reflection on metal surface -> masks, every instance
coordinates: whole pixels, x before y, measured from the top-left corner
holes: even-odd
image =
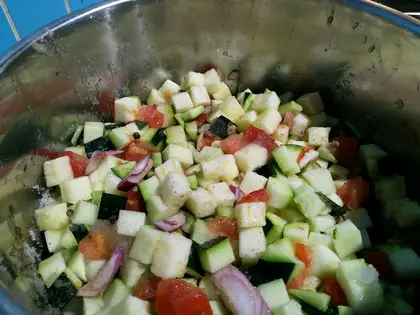
[[[205,64],[214,63],[226,77],[233,69],[240,72],[239,90],[244,87],[258,89],[265,86],[280,93],[293,91],[296,96],[304,92],[319,90],[326,101],[329,112],[361,125],[372,138],[390,151],[402,157],[411,169],[420,159],[420,110],[418,105],[420,80],[420,60],[417,55],[420,50],[420,21],[368,1],[343,0],[339,1],[317,0],[264,0],[216,1],[204,0],[138,1],[120,0],[106,3],[77,15],[72,15],[47,27],[19,43],[0,63],[0,154],[2,186],[0,197],[0,222],[6,221],[9,205],[25,213],[25,220],[30,226],[32,210],[36,207],[39,196],[36,185],[41,177],[42,158],[32,156],[31,152],[38,146],[64,148],[62,140],[67,128],[76,122],[95,118],[99,110],[93,102],[98,91],[123,86],[127,86],[144,100],[150,87],[160,85],[167,77],[178,81],[189,69],[200,69]],[[27,265],[22,270],[29,270]]]

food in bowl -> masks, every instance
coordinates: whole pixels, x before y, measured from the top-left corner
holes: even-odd
[[[420,223],[420,206],[405,196],[404,177],[397,175],[381,176],[381,168],[388,155],[375,144],[360,145],[355,137],[342,134],[335,118],[326,116],[319,93],[306,94],[296,100],[288,99],[283,104],[274,90],[255,93],[248,89],[234,96],[214,68],[204,73],[189,72],[180,85],[168,79],[158,90],[153,88],[144,106],[137,96],[124,95],[114,101],[113,122],[88,122],[77,127],[71,139],[72,146],[62,152],[38,151],[49,159],[44,164],[46,187],[60,187],[61,199],[35,210],[36,223],[46,240],[46,258],[39,263],[38,273],[46,286],[50,304],[62,310],[73,297],[83,299],[84,314],[157,314],[162,315],[201,314],[374,314],[384,309],[403,314],[414,312],[406,293],[411,285],[393,285],[393,279],[414,279],[420,276],[420,259],[411,248],[392,244],[372,244],[368,232],[373,226],[370,210],[363,207],[370,197],[381,201],[384,216],[402,228]]]

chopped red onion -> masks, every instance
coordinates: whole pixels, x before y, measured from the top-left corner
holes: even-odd
[[[111,156],[123,153],[123,151],[121,150],[111,150],[109,151],[95,151],[92,155],[90,159],[87,167],[85,171],[85,175],[88,175],[98,168],[101,163],[106,156]]]
[[[150,155],[147,155],[137,164],[127,177],[126,177],[118,184],[117,189],[121,191],[128,192],[140,182],[152,168],[153,166],[153,162]]]
[[[85,285],[77,292],[77,296],[85,297],[89,297],[96,296],[100,295],[112,280],[122,264],[124,255],[124,250],[121,246],[117,246],[111,257],[94,278]]]
[[[238,200],[245,194],[239,189],[240,188],[232,184],[230,184],[229,187],[232,192],[233,193],[234,193],[236,200]]]
[[[257,289],[253,286],[241,271],[232,265],[229,265],[218,271],[212,275],[212,280],[219,292],[226,307],[235,315],[267,315],[271,314],[270,310],[268,306]]]
[[[186,217],[187,219],[186,212],[182,211],[177,214],[167,219],[159,221],[154,222],[154,223],[159,229],[170,232],[180,227],[186,223]]]

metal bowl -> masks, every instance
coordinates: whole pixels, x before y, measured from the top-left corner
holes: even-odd
[[[29,293],[19,295],[11,283],[16,275],[33,273],[34,261],[29,249],[22,244],[29,228],[34,227],[33,210],[48,197],[42,187],[41,165],[44,159],[31,153],[38,147],[60,148],[71,125],[88,119],[101,119],[103,115],[95,102],[98,91],[127,86],[144,100],[150,88],[158,86],[168,77],[178,81],[190,69],[200,69],[207,63],[216,64],[225,77],[235,69],[239,72],[239,89],[267,87],[280,93],[290,91],[298,95],[305,92],[320,91],[331,114],[349,121],[361,133],[397,156],[410,181],[417,183],[420,157],[420,112],[418,104],[420,93],[420,22],[396,11],[369,1],[345,0],[339,1],[317,0],[202,0],[140,1],[119,0],[104,3],[73,14],[51,24],[19,43],[0,60],[0,187],[0,247],[5,253],[13,244],[14,262],[0,273],[0,284],[8,292],[0,298],[0,313],[20,314],[21,310],[9,300],[10,296],[17,302],[34,313],[39,312]]]

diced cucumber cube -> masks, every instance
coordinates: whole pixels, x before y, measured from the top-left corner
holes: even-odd
[[[164,203],[163,198],[158,195],[154,195],[156,196],[151,196],[146,203],[146,206],[148,211],[147,218],[149,222],[154,222],[164,220],[171,217],[179,212],[179,208],[177,207],[169,207]]]
[[[81,200],[91,200],[91,194],[92,190],[90,181],[88,176],[83,176],[77,178],[68,180],[60,184],[61,194],[63,201],[71,204],[75,204]]]
[[[76,251],[71,258],[71,259],[68,264],[68,268],[80,279],[85,282],[87,282],[85,262],[84,257],[82,253],[78,251]]]
[[[147,202],[149,198],[153,196],[158,194],[158,190],[160,182],[159,181],[156,175],[151,177],[139,183],[139,188],[142,196],[145,201]]]
[[[245,114],[245,112],[241,105],[238,103],[237,99],[233,96],[229,96],[222,102],[224,103],[220,104],[220,109],[224,115],[232,121],[235,122],[243,115]]]
[[[189,175],[191,176],[187,176],[187,179],[189,183],[189,185],[191,189],[197,189],[198,185],[198,180],[196,175]]]
[[[303,173],[302,176],[315,190],[315,191],[319,191],[327,195],[333,193],[337,192],[336,191],[333,180],[331,174],[328,170],[320,168],[318,169],[314,169]]]
[[[266,249],[266,239],[262,227],[254,227],[250,228],[244,228],[240,229],[239,236],[239,255],[244,265],[253,265],[257,263],[260,257]]]
[[[289,294],[293,297],[310,305],[318,309],[323,312],[327,311],[329,303],[331,298],[328,294],[315,292],[314,291],[306,290],[301,290],[291,289],[290,291],[289,289]]]
[[[329,135],[331,128],[329,127],[311,127],[307,129],[308,139],[308,144],[311,145],[318,147],[318,146],[327,145],[329,142]]]
[[[183,206],[185,202],[189,197],[192,191],[190,189],[188,180],[184,174],[175,172],[169,172],[165,179],[161,184],[159,188],[160,193],[164,202],[167,207],[172,208],[179,208]]]
[[[313,218],[317,216],[325,207],[324,203],[320,200],[318,196],[310,186],[306,184],[302,184],[296,191],[295,194],[294,201],[299,209],[305,217],[309,218]]]
[[[213,88],[212,93],[213,91],[212,95],[215,100],[218,100],[223,101],[230,96],[231,96],[231,93],[229,87],[223,82],[220,83],[214,86],[214,90]]]
[[[259,290],[264,300],[267,304],[271,310],[281,306],[288,302],[290,300],[283,279],[278,279],[258,286],[258,290]]]
[[[285,144],[287,143],[290,130],[290,127],[282,124],[280,124],[273,134],[272,136],[275,140],[279,141],[283,144]]]
[[[332,164],[328,169],[330,172],[334,180],[347,179],[347,178],[349,171],[348,169],[344,167],[337,164]]]
[[[133,288],[137,283],[143,274],[147,269],[146,265],[132,259],[126,259],[122,265],[119,272],[121,277],[128,288]]]
[[[280,104],[280,99],[275,92],[267,92],[269,93],[257,94],[255,95],[251,108],[257,112],[261,112],[268,109],[272,109],[277,111],[278,107]]]
[[[55,252],[61,248],[60,241],[63,234],[63,231],[61,230],[47,230],[44,232],[45,240],[47,245],[48,251],[52,253]]]
[[[399,227],[413,227],[417,226],[420,222],[420,206],[418,203],[407,198],[401,198],[391,201],[387,202],[384,206],[383,212],[385,217],[387,218],[391,217],[395,221]]]
[[[337,270],[340,262],[340,258],[329,248],[325,245],[321,244],[318,244],[312,247],[312,259],[310,271],[310,274],[323,279],[326,278],[334,277]]]
[[[101,268],[105,265],[106,261],[107,260],[94,260],[90,261],[86,261],[86,266],[85,264],[86,272],[86,278],[90,281],[96,276]]]
[[[205,180],[224,181],[230,183],[238,176],[239,172],[238,168],[236,165],[234,156],[229,154],[224,155],[219,157],[215,159],[205,162],[201,162],[201,167],[203,176]]]
[[[267,163],[269,155],[267,149],[256,144],[250,144],[239,150],[234,153],[235,160],[238,167],[242,172],[253,171]]]
[[[362,208],[359,209],[350,211],[348,211],[344,214],[345,218],[351,220],[358,229],[365,229],[369,228],[373,226],[373,224],[366,209]]]
[[[361,234],[359,229],[349,220],[346,220],[337,224],[334,229],[332,236],[334,249],[337,254],[341,259],[364,248],[363,245]]]
[[[172,94],[176,94],[179,93],[180,89],[180,86],[174,82],[168,79],[168,80],[165,81],[159,89],[159,91],[164,99],[169,103],[170,103]]]
[[[203,218],[214,214],[217,205],[217,201],[212,194],[203,188],[200,187],[193,191],[192,191],[188,199],[185,204],[185,207],[194,215],[199,218]]]
[[[221,237],[216,239],[212,240],[200,245],[198,248],[199,257],[204,270],[213,273],[221,269],[234,262],[235,258],[232,247],[228,238]]]
[[[280,168],[282,172],[286,175],[293,175],[300,172],[300,168],[296,160],[301,150],[301,147],[292,145],[284,145],[272,151],[272,154],[276,162]]]
[[[77,224],[82,224],[93,225],[96,221],[99,209],[98,206],[92,203],[84,201],[79,201],[76,205],[73,214],[71,218],[72,223]]]
[[[308,244],[313,247],[319,244],[320,245],[324,245],[328,247],[328,248],[332,248],[332,240],[331,236],[317,232],[310,232],[309,235]]]
[[[193,108],[194,106],[192,100],[190,96],[187,92],[182,92],[171,96],[173,97],[172,98],[172,104],[174,108],[176,113],[183,113]]]
[[[247,227],[260,227],[266,225],[265,215],[266,211],[266,204],[263,202],[254,202],[252,203],[243,203],[235,206],[234,211],[238,226],[242,228]]]
[[[97,297],[83,297],[83,315],[93,315],[99,313],[105,306],[101,295]]]
[[[105,291],[103,295],[103,300],[106,306],[107,307],[111,307],[116,305],[126,298],[130,293],[130,291],[120,279],[113,279]]]
[[[207,189],[213,196],[216,201],[217,206],[220,206],[233,207],[234,203],[235,203],[236,199],[235,195],[232,192],[226,182],[219,182],[221,183],[212,184],[207,187]]]
[[[104,185],[104,192],[107,193],[117,195],[124,195],[124,192],[121,191],[117,188],[120,183],[122,180],[119,176],[115,175],[113,171],[109,171],[106,176],[105,178]]]
[[[258,190],[264,188],[266,183],[267,183],[267,178],[256,173],[251,171],[247,171],[239,187],[240,190],[245,194],[247,194],[253,191]]]
[[[165,104],[161,104],[157,105],[157,110],[164,115],[164,120],[162,126],[162,128],[167,128],[167,127],[175,125],[175,119],[173,109],[171,105]]]
[[[169,127],[165,130],[167,138],[166,139],[167,144],[182,144],[186,142],[187,142],[186,135],[184,130],[181,125],[180,127],[179,125],[177,126],[173,126]]]
[[[290,102],[283,104],[278,107],[278,110],[283,117],[287,111],[290,111],[295,115],[299,114],[303,110],[302,106],[297,103],[294,101],[290,101]]]
[[[51,187],[59,185],[65,181],[69,180],[74,178],[72,169],[70,163],[70,159],[68,156],[64,156],[48,161],[44,162],[43,169],[44,167],[44,173],[46,181],[46,186]]]
[[[269,134],[273,134],[276,130],[281,122],[282,118],[279,112],[275,109],[269,109],[264,111],[263,111],[253,123],[254,126],[262,130],[263,130]]]
[[[238,130],[241,132],[245,131],[245,130],[248,126],[252,124],[257,120],[258,116],[256,112],[254,111],[251,111],[247,112],[242,116],[238,119],[236,123],[238,127]]]
[[[75,237],[68,227],[63,233],[60,240],[60,247],[62,247],[66,249],[70,249],[75,247],[79,244],[78,243]]]
[[[269,177],[266,190],[269,198],[267,205],[274,208],[278,209],[282,209],[288,206],[292,202],[293,198],[293,193],[291,188],[288,182],[285,178],[277,178]]]
[[[388,154],[375,144],[360,145],[359,155],[366,169],[368,176],[372,179],[377,179],[381,176],[378,164],[380,160],[388,156]]]
[[[283,232],[283,236],[288,238],[289,239],[294,242],[298,242],[305,243],[308,241],[309,233],[309,225],[308,223],[300,222],[294,222],[288,224],[284,226]]]
[[[67,206],[64,202],[59,204],[54,204],[48,205],[42,208],[35,210],[35,217],[37,225],[40,231],[49,230],[58,230],[64,228],[68,225],[70,221],[67,215]]]
[[[86,151],[84,146],[83,145],[79,145],[77,146],[69,147],[65,149],[65,151],[72,152],[73,152],[80,155],[84,157],[86,157]]]
[[[392,251],[388,251],[388,257],[398,279],[418,279],[420,276],[420,258],[414,250],[410,248],[400,248]]]
[[[83,143],[85,144],[102,136],[103,136],[104,132],[104,124],[101,122],[85,122],[84,126],[83,139]]]
[[[192,86],[190,90],[190,94],[194,107],[210,105],[211,101],[209,95],[205,86]]]
[[[47,287],[48,289],[53,284],[64,271],[66,268],[66,264],[63,256],[60,251],[52,256],[40,262],[38,268],[38,273],[40,274],[41,278]]]
[[[207,89],[208,93],[212,94],[216,92],[217,91],[216,86],[221,83],[221,80],[216,70],[215,69],[211,69],[204,73],[204,84]]]
[[[154,89],[152,89],[146,101],[147,105],[154,105],[152,104],[160,105],[167,104],[167,102],[163,97],[162,93],[158,90]]]
[[[194,121],[186,123],[185,128],[186,132],[191,139],[191,140],[195,141],[197,140],[198,130],[198,126],[196,121]]]
[[[303,315],[302,309],[300,304],[296,301],[292,299],[293,300],[289,300],[287,303],[280,306],[272,310],[272,315]]]
[[[135,115],[140,108],[141,104],[140,98],[136,97],[125,97],[120,99],[115,100],[114,104],[115,106],[115,119],[113,119],[117,122],[123,122],[127,123],[128,122],[133,121],[136,119]]]
[[[205,79],[204,74],[196,72],[190,71],[189,71],[185,77],[183,79],[181,86],[183,89],[187,89],[193,86],[204,86]]]
[[[114,314],[129,315],[147,315],[151,314],[151,309],[150,302],[142,300],[138,298],[131,295],[128,295],[126,298],[116,305],[110,310],[107,310],[106,314],[102,315]]]
[[[193,156],[192,151],[182,146],[174,144],[169,144],[162,153],[162,156],[165,161],[170,160],[176,160],[180,162],[183,168],[187,168],[194,164]]]
[[[191,240],[178,233],[164,233],[153,255],[153,261],[151,267],[151,272],[162,279],[179,278],[184,277],[190,253],[192,244]]]
[[[296,100],[296,102],[302,106],[303,110],[303,112],[309,115],[313,115],[318,114],[322,112],[324,112],[324,107],[323,102],[318,92],[311,92],[313,93],[308,93],[303,95]]]
[[[121,235],[130,236],[135,236],[138,231],[145,223],[146,216],[145,213],[125,210],[120,210],[118,219],[117,224],[117,233]]]
[[[144,225],[139,229],[137,233],[129,254],[129,258],[133,259],[147,265],[152,263],[154,253],[164,233],[156,229],[152,226]]]
[[[218,206],[216,209],[216,216],[223,216],[230,217],[234,217],[234,209],[233,207],[223,206]]]
[[[169,171],[170,172],[174,172],[183,173],[183,170],[181,165],[179,161],[177,160],[168,160],[165,162],[160,166],[156,168],[155,167],[155,171],[156,175],[160,182],[162,182],[166,177]]]
[[[405,177],[396,175],[394,176],[381,178],[375,182],[375,195],[380,202],[385,202],[393,200],[404,197],[406,193],[405,181]]]
[[[200,219],[196,219],[192,227],[191,235],[191,239],[195,242],[199,244],[202,244],[212,239],[213,239],[213,237],[208,228],[206,222]]]
[[[195,221],[195,217],[192,214],[188,213],[187,214],[187,218],[186,222],[181,228],[185,233],[189,233],[189,235],[192,231],[193,226]]]
[[[311,227],[311,231],[318,232],[325,232],[336,225],[336,222],[334,217],[328,214],[324,215],[319,215],[308,219]]]

